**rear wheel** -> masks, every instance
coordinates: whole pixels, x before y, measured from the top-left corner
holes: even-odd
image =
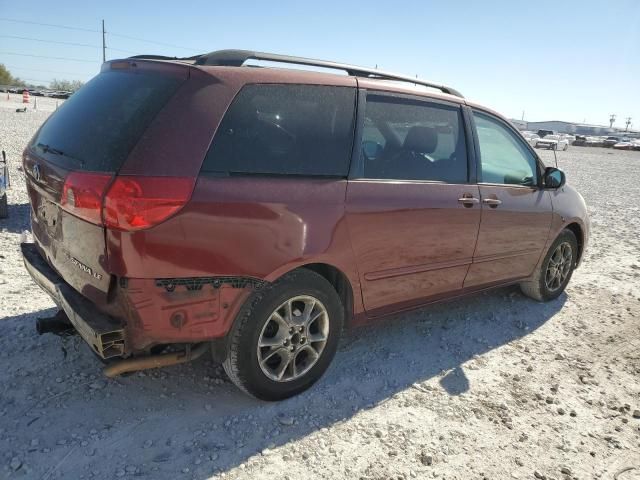
[[[538,301],[548,301],[557,298],[565,289],[571,277],[577,261],[577,255],[578,249],[576,236],[572,231],[565,229],[560,234],[551,246],[539,268],[538,268],[529,282],[522,282],[520,285],[522,292],[526,295]]]
[[[7,195],[6,193],[0,197],[0,218],[7,218],[8,216],[8,202]]]
[[[321,377],[334,357],[344,321],[344,310],[339,296],[331,284],[323,277],[311,271],[302,269],[286,275],[272,285],[256,293],[240,311],[230,335],[224,369],[232,381],[248,394],[263,400],[280,400],[297,394],[309,388]]]

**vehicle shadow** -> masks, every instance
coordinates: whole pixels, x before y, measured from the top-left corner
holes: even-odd
[[[0,231],[5,230],[10,233],[20,233],[26,230],[30,230],[30,219],[29,210],[30,206],[29,203],[14,204],[8,203],[8,217],[0,220]]]
[[[4,428],[24,437],[25,445],[33,438],[48,438],[27,455],[48,457],[24,461],[26,465],[56,465],[56,474],[64,478],[76,478],[85,471],[98,471],[107,478],[113,478],[115,465],[129,466],[135,474],[159,479],[174,478],[188,472],[190,478],[204,479],[242,464],[256,453],[289,443],[369,409],[397,394],[415,386],[423,395],[435,394],[418,384],[437,378],[446,395],[457,396],[477,388],[465,375],[465,363],[493,349],[512,343],[540,327],[563,307],[567,295],[545,304],[536,303],[522,296],[516,288],[506,288],[434,306],[370,326],[348,331],[332,365],[324,377],[310,390],[294,398],[277,403],[266,403],[249,398],[228,381],[220,367],[203,357],[194,363],[108,380],[101,376],[100,363],[77,337],[61,340],[50,335],[28,340],[35,317],[53,313],[48,311],[8,318],[0,322],[0,337],[8,335],[7,330],[23,324],[28,347],[19,349],[29,357],[17,367],[10,366],[0,377],[5,388],[5,422],[11,418],[15,424]],[[3,445],[0,436],[0,450],[15,451],[15,445]],[[36,381],[42,377],[56,378],[43,386]],[[32,472],[39,477],[48,473],[37,469]]]

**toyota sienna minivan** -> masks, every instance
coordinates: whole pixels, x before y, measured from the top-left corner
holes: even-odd
[[[38,321],[39,332],[73,328],[107,364],[107,376],[186,361],[211,351],[240,389],[262,400],[284,399],[308,388],[323,374],[334,356],[342,329],[438,301],[510,284],[519,284],[525,295],[542,302],[560,296],[583,257],[590,230],[584,201],[557,168],[546,167],[518,131],[499,114],[469,101],[450,87],[373,69],[298,57],[227,49],[186,59],[144,56],[105,62],[100,73],[69,99],[40,128],[24,151],[23,161],[31,207],[33,242],[21,244],[26,269],[61,309],[55,317]],[[256,62],[305,65],[306,70],[256,66]],[[325,73],[328,67],[343,74]]]

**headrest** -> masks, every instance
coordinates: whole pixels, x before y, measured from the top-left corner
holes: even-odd
[[[432,153],[436,150],[438,141],[438,136],[435,128],[423,126],[414,126],[409,129],[409,131],[403,143],[403,150],[408,150],[420,153],[428,154]]]

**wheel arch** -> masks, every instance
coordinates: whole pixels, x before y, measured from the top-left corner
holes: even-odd
[[[312,262],[300,265],[290,269],[285,272],[281,272],[278,278],[296,270],[306,269],[318,274],[324,278],[330,283],[337,293],[343,305],[344,311],[344,325],[347,326],[350,324],[355,312],[354,309],[354,296],[353,287],[346,273],[342,270],[331,264],[322,262]]]
[[[576,237],[578,244],[578,253],[576,261],[576,264],[579,264],[582,259],[582,256],[584,248],[584,233],[581,226],[577,222],[573,222],[566,225],[565,228],[571,231]]]

